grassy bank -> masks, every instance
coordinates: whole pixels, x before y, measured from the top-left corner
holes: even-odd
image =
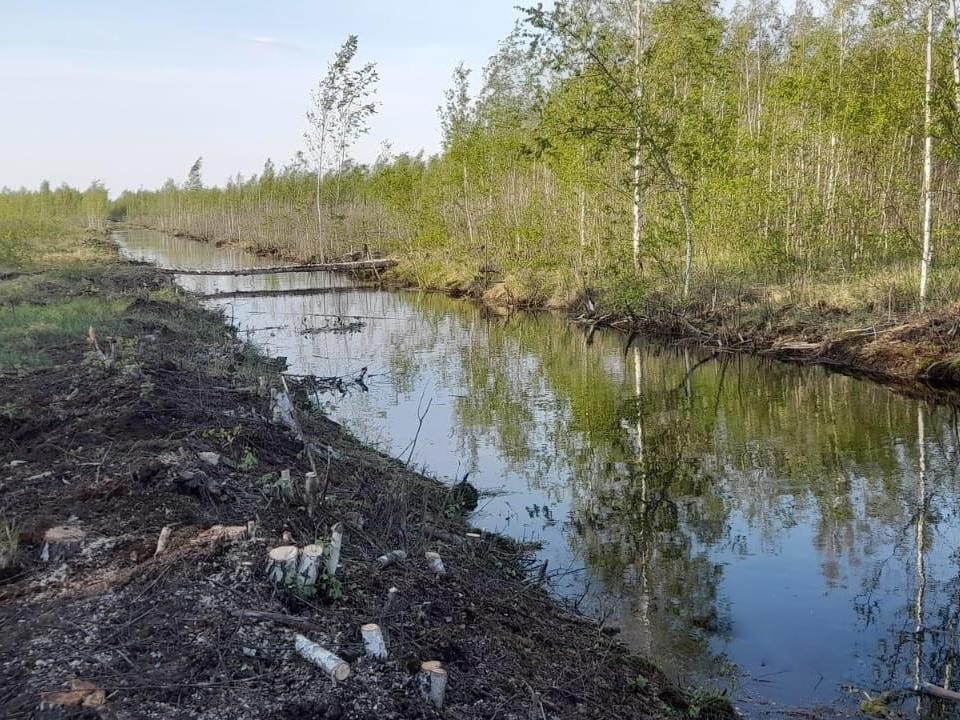
[[[5,348],[0,367],[0,623],[6,629],[0,642],[0,715],[32,718],[41,702],[61,706],[60,713],[107,713],[116,718],[184,717],[223,712],[237,718],[440,717],[419,695],[413,673],[424,660],[441,660],[449,675],[446,717],[702,717],[729,713],[724,701],[674,688],[648,661],[631,655],[599,626],[561,609],[537,583],[527,582],[525,549],[494,535],[467,538],[463,510],[447,487],[359,444],[345,432],[297,399],[303,432],[324,454],[325,497],[311,516],[301,491],[310,464],[301,441],[271,420],[270,395],[259,388],[258,377],[277,388],[281,367],[239,342],[223,321],[168,285],[165,277],[148,268],[117,263],[106,243],[90,238],[71,262],[40,257],[0,281],[0,314]],[[339,522],[346,538],[338,574],[316,596],[275,588],[265,578],[265,551],[279,544],[327,541]],[[335,651],[353,666],[351,677],[332,688],[320,671],[292,652],[295,631]],[[80,551],[48,563],[40,558],[47,530],[66,525],[85,534]],[[363,657],[359,626],[379,621],[389,638],[391,656],[382,664]],[[228,540],[215,528],[248,524],[256,523],[255,539]],[[408,560],[378,571],[377,556],[400,547],[408,551]],[[427,550],[441,553],[447,574],[435,577],[422,558]],[[162,528],[171,530],[165,550],[155,552]],[[200,453],[216,453],[221,461],[212,466]],[[390,587],[398,589],[389,607],[384,606]]]

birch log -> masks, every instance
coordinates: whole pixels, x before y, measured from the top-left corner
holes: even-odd
[[[369,657],[375,658],[379,660],[385,660],[388,656],[385,641],[380,626],[374,623],[371,623],[361,626],[361,635],[363,640],[366,653]]]
[[[270,581],[275,585],[283,585],[295,581],[298,563],[298,547],[285,545],[274,548],[268,552],[268,562],[267,571]]]
[[[426,552],[425,557],[431,569],[438,574],[445,574],[445,568],[441,556],[435,552]]]
[[[76,553],[80,550],[85,538],[85,532],[77,526],[57,526],[48,529],[44,535],[44,543],[40,557],[43,562],[59,562]]]
[[[336,523],[333,527],[331,533],[331,541],[326,566],[326,574],[331,577],[334,577],[339,564],[343,535],[343,528],[342,523]]]
[[[333,653],[300,634],[295,634],[295,646],[296,652],[310,662],[319,667],[335,682],[345,680],[351,673],[350,665]]]
[[[394,550],[377,558],[377,560],[381,568],[385,568],[396,562],[401,562],[406,559],[407,553],[402,550]]]
[[[323,544],[312,544],[304,547],[300,550],[299,562],[297,570],[297,585],[301,587],[310,587],[315,586],[320,574],[324,550]]]
[[[445,690],[447,682],[447,674],[439,661],[426,661],[421,664],[421,669],[418,675],[418,679],[421,695],[439,710],[443,708]]]

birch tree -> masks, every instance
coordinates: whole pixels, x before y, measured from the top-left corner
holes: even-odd
[[[637,273],[642,272],[641,249],[642,201],[642,129],[638,120],[635,132],[633,166],[633,212],[632,241],[634,268]],[[643,29],[643,0],[634,0],[634,87],[635,101],[638,108],[642,107],[643,99],[642,73]]]
[[[923,194],[922,253],[921,257],[919,297],[921,313],[926,309],[928,290],[928,279],[932,257],[933,199],[932,176],[933,115],[934,47],[936,26],[935,9],[935,0],[929,0],[926,13],[924,106]]]
[[[189,190],[198,190],[203,188],[201,175],[202,165],[202,156],[197,158],[195,162],[191,166],[189,170],[187,179],[184,185],[184,189]]]
[[[321,198],[322,179],[328,162],[336,161],[338,173],[342,170],[346,154],[354,142],[368,130],[367,121],[376,111],[376,104],[371,100],[378,77],[375,64],[368,63],[359,68],[352,68],[358,48],[358,36],[350,35],[330,61],[326,74],[311,93],[309,110],[306,115],[309,126],[304,136],[315,174],[315,205],[318,241],[321,259],[327,256],[327,241],[324,232]]]

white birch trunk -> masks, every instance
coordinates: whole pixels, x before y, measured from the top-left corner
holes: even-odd
[[[295,634],[295,648],[296,652],[310,662],[322,669],[335,683],[346,679],[351,673],[350,665],[333,653],[300,634]]]
[[[387,659],[388,655],[383,635],[380,626],[374,623],[371,623],[361,626],[361,635],[364,643],[365,651],[368,656],[379,660],[383,660]]]
[[[440,661],[428,661],[422,663],[418,678],[421,695],[438,709],[442,709],[447,681],[447,673],[442,667]]]
[[[297,578],[296,582],[299,587],[312,587],[316,585],[320,575],[324,551],[324,546],[321,544],[312,544],[304,547],[300,550],[299,560],[297,570]]]
[[[950,0],[951,21],[953,26],[952,31],[952,65],[954,81],[954,92],[955,110],[960,116],[960,10],[958,10],[959,0]]]
[[[935,22],[933,0],[930,0],[927,10],[927,33],[925,47],[926,56],[925,61],[924,125],[923,196],[924,208],[922,238],[923,243],[920,273],[920,286],[919,295],[921,312],[925,311],[928,291],[928,278],[932,256],[933,197],[932,182],[932,102],[933,80],[933,53]]]
[[[268,558],[267,573],[271,583],[278,586],[287,584],[294,581],[296,577],[299,551],[297,547],[290,545],[285,545],[274,548],[268,552]]]
[[[341,523],[337,523],[332,527],[331,538],[331,542],[329,548],[329,554],[327,558],[326,569],[326,574],[331,577],[334,577],[339,564],[343,535],[343,527]]]
[[[407,553],[402,550],[394,550],[377,558],[377,560],[381,568],[385,568],[394,563],[401,562],[406,559]]]
[[[636,108],[635,112],[637,126],[635,132],[633,164],[633,208],[632,243],[634,267],[638,274],[642,271],[641,248],[642,202],[641,182],[642,178],[642,130],[640,125],[641,117],[642,89],[641,77],[642,47],[642,0],[635,0],[635,40],[634,75]]]

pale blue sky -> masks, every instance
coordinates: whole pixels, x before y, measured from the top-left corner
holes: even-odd
[[[0,185],[36,187],[43,179],[83,186],[98,177],[115,193],[125,188],[157,187],[169,176],[182,181],[195,157],[204,156],[204,181],[217,185],[236,172],[257,173],[268,155],[279,165],[301,149],[309,91],[324,72],[329,58],[349,32],[360,35],[360,59],[377,61],[381,76],[379,99],[382,105],[370,133],[353,154],[362,162],[376,158],[382,140],[389,139],[395,151],[438,150],[440,129],[435,112],[454,66],[463,59],[476,73],[515,23],[517,0],[472,0],[468,2],[363,0],[154,0],[150,1],[0,0]]]

